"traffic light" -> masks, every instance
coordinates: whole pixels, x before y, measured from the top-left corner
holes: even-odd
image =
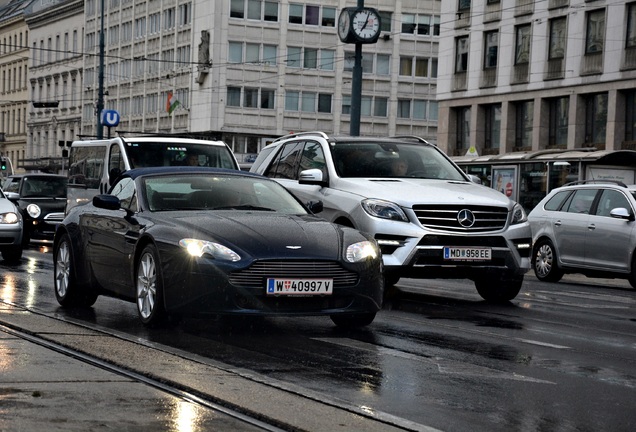
[[[1,157],[0,164],[1,162],[0,168],[2,171],[6,171],[7,167],[6,157]]]

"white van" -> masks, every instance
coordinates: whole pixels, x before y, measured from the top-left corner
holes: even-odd
[[[120,137],[110,139],[74,141],[71,146],[69,158],[69,175],[66,213],[75,206],[87,203],[97,194],[107,193],[112,183],[119,174],[128,169],[143,167],[191,165],[206,166],[239,170],[239,165],[232,151],[224,142],[173,137]]]

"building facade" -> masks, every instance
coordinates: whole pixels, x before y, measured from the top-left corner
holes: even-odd
[[[481,154],[504,154],[516,151],[586,148],[593,147],[600,150],[635,149],[636,139],[636,2],[596,0],[550,0],[539,2],[528,0],[452,0],[442,4],[442,37],[440,43],[438,94],[439,109],[438,144],[450,155]]]
[[[33,1],[15,0],[7,2],[0,2],[0,77],[1,81],[0,86],[0,154],[8,158],[10,168],[18,172],[21,160],[25,158],[27,137],[27,128],[26,124],[28,100],[28,65],[29,51],[28,46],[29,30],[25,21],[25,12]]]
[[[268,140],[293,131],[321,129],[329,133],[348,133],[350,128],[351,86],[354,46],[339,42],[336,29],[338,14],[343,7],[356,5],[353,1],[331,0],[317,2],[261,0],[105,0],[104,26],[105,46],[104,83],[106,109],[116,109],[122,116],[117,130],[121,133],[177,133],[225,140],[239,155],[256,153]],[[436,84],[441,2],[437,0],[416,1],[367,0],[364,5],[380,10],[382,19],[382,35],[377,44],[363,46],[363,78],[360,135],[419,135],[436,142],[437,120]],[[96,135],[95,103],[98,97],[100,0],[86,0],[85,5],[85,47],[82,125],[81,134]]]
[[[64,169],[63,155],[81,130],[82,100],[82,82],[84,58],[82,45],[84,21],[84,2],[80,0],[58,0],[44,3],[35,2],[25,18],[30,31],[31,49],[29,59],[28,103],[26,156],[21,164],[25,170],[38,170],[56,172]]]

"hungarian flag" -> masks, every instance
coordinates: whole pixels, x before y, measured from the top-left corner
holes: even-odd
[[[172,102],[173,94],[170,90],[167,95],[166,110],[169,114],[173,114],[172,113],[180,104],[180,102],[176,99]]]

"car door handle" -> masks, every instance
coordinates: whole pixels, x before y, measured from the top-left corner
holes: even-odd
[[[590,230],[594,230],[596,228],[595,225],[596,224],[590,224],[589,226],[588,224],[588,229]]]
[[[555,226],[561,226],[562,222],[559,220],[555,222]]]

